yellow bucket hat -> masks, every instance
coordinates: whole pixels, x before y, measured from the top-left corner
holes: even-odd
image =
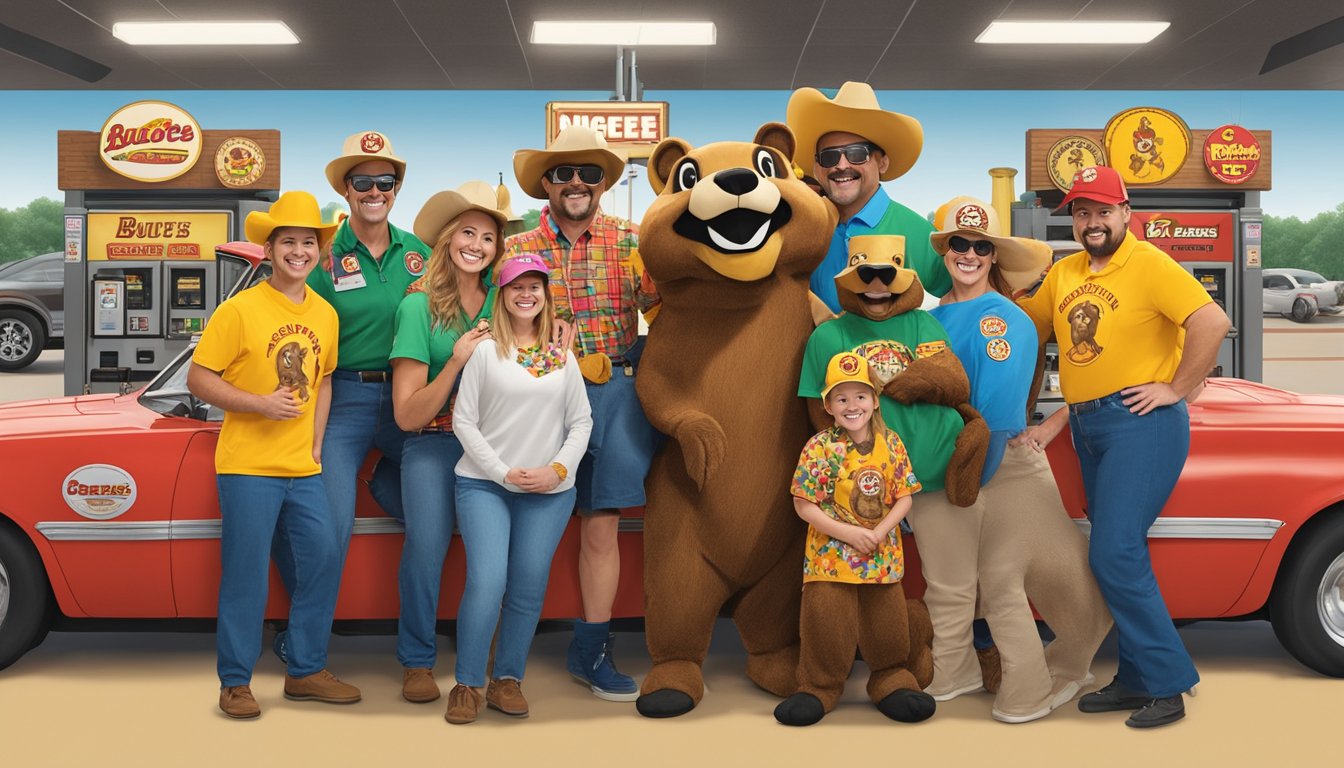
[[[320,249],[324,251],[339,224],[322,222],[320,206],[313,195],[304,191],[291,191],[282,194],[270,207],[268,211],[254,211],[249,213],[245,221],[245,235],[248,241],[259,245],[265,242],[274,230],[281,227],[301,227],[315,230],[318,235]]]
[[[327,179],[334,190],[344,198],[345,192],[345,178],[351,169],[360,164],[372,160],[385,160],[393,165],[398,181],[404,180],[407,162],[394,155],[390,140],[379,131],[362,131],[346,138],[343,144],[342,154],[327,165],[325,171]]]

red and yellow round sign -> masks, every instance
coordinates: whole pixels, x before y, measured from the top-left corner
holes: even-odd
[[[1107,156],[1107,163],[1118,171],[1126,185],[1149,185],[1164,182],[1176,174],[1183,165],[1192,147],[1192,138],[1189,128],[1180,117],[1169,111],[1150,107],[1128,109],[1112,117],[1103,131],[1103,142]]]
[[[1257,172],[1261,157],[1261,144],[1249,130],[1237,125],[1225,125],[1211,131],[1205,140],[1203,150],[1205,167],[1213,177],[1227,184],[1243,184]]]
[[[141,101],[124,106],[108,118],[100,134],[99,152],[101,160],[114,172],[131,179],[144,182],[161,182],[181,176],[193,167],[201,155],[202,141],[201,129],[193,117],[175,105],[159,101]]]

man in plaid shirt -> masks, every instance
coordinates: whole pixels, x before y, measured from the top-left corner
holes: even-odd
[[[660,300],[641,266],[637,252],[638,234],[632,223],[601,213],[598,199],[624,172],[624,161],[607,147],[603,137],[588,127],[573,126],[562,131],[546,150],[518,150],[513,161],[518,184],[532,197],[545,200],[538,228],[509,237],[505,244],[505,257],[534,252],[547,263],[557,315],[574,326],[576,350],[593,413],[593,429],[586,455],[576,471],[577,505],[581,517],[580,582],[584,613],[568,652],[568,670],[602,699],[633,702],[639,695],[634,679],[617,671],[611,658],[610,621],[619,578],[620,563],[617,534],[620,508],[644,505],[644,481],[659,437],[645,417],[635,393],[634,374],[640,347],[638,333],[639,312],[651,312]]]

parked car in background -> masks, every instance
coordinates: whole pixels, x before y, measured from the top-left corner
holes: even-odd
[[[0,265],[0,371],[14,371],[29,366],[45,348],[61,348],[63,344],[64,326],[63,292],[64,280],[63,252],[54,252]]]
[[[1338,314],[1344,311],[1344,281],[1328,281],[1320,274],[1303,269],[1277,268],[1263,270],[1263,313],[1268,314],[1280,314],[1297,322],[1307,322],[1319,313]]]

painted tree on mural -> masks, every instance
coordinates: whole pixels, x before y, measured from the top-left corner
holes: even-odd
[[[63,250],[64,246],[63,225],[63,204],[50,198],[43,197],[32,201],[26,206],[12,210],[0,208],[0,264],[40,254]]]
[[[1294,217],[1265,216],[1263,226],[1263,265],[1267,268],[1298,268],[1316,272],[1332,280],[1344,280],[1344,203],[1340,203],[1334,210],[1321,213],[1307,221]]]

